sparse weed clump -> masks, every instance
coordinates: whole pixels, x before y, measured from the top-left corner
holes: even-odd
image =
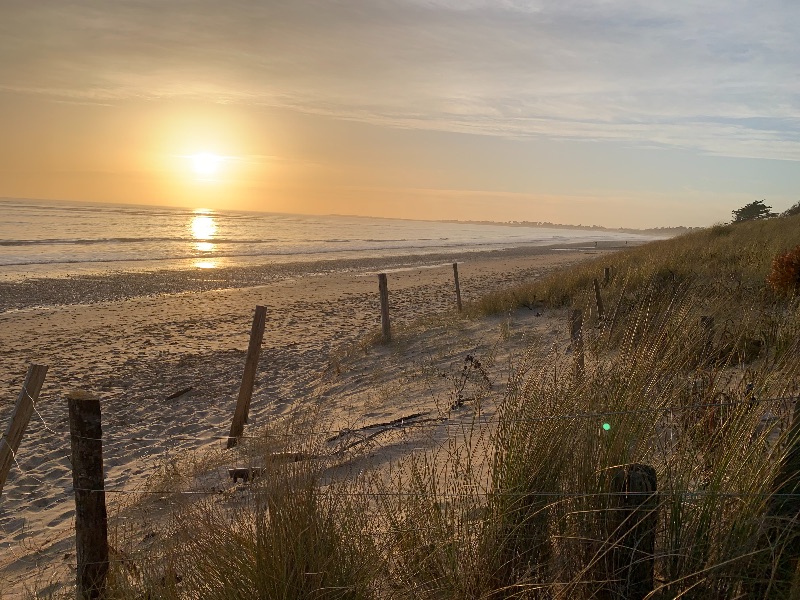
[[[767,279],[767,283],[778,293],[785,294],[796,293],[800,287],[800,244],[793,249],[788,250],[779,254],[773,259],[771,271]]]

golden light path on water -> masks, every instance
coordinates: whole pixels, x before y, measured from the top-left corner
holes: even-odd
[[[217,224],[215,219],[208,209],[196,209],[189,225],[192,236],[195,241],[195,249],[200,252],[207,253],[212,253],[215,249],[215,245],[213,239],[217,231]],[[216,259],[203,258],[194,261],[193,265],[197,268],[206,269],[216,268],[219,265]]]

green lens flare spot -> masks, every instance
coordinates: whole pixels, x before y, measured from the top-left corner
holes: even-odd
[[[610,424],[608,423],[603,423],[602,427],[604,431],[609,431],[611,428]]]

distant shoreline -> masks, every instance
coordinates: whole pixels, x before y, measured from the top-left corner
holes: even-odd
[[[644,228],[616,227],[609,227],[597,225],[565,224],[537,221],[500,221],[478,220],[440,219],[416,219],[407,217],[379,216],[337,213],[298,213],[220,208],[214,210],[224,211],[233,213],[248,214],[312,217],[316,216],[420,222],[517,227],[545,228],[613,232],[652,235],[662,235],[671,236],[702,229],[704,227],[679,226]],[[0,197],[0,202],[50,202],[68,205],[78,205],[119,206],[144,209],[148,210],[161,209],[180,211],[191,211],[194,207],[165,205],[62,199],[6,197]]]
[[[592,230],[500,226],[386,219],[239,213],[235,211],[173,210],[156,208],[28,201],[2,205],[5,221],[0,223],[0,282],[9,283],[49,278],[56,280],[70,277],[101,276],[118,273],[151,273],[167,270],[175,272],[205,270],[217,277],[231,268],[294,263],[345,264],[353,261],[422,255],[431,257],[457,255],[510,248],[564,244],[624,243],[632,240],[648,241],[666,236]]]
[[[168,294],[254,287],[283,279],[335,272],[366,272],[407,267],[421,267],[449,262],[466,262],[489,259],[499,259],[548,254],[565,250],[584,253],[620,250],[627,246],[621,241],[604,241],[595,245],[582,242],[541,246],[522,246],[499,250],[485,250],[471,251],[462,249],[449,252],[430,254],[421,253],[371,258],[331,259],[283,263],[271,262],[206,269],[194,268],[141,271],[112,271],[100,274],[70,275],[62,277],[33,277],[15,281],[0,281],[0,313],[40,307],[94,303]],[[627,243],[631,247],[645,243],[637,240]]]
[[[645,228],[608,227],[598,225],[566,224],[538,221],[501,221],[479,220],[437,219],[417,219],[394,217],[379,217],[349,214],[330,213],[324,216],[339,217],[397,220],[455,224],[537,228],[611,232],[616,233],[626,233],[646,235],[661,235],[669,237],[702,229],[705,227],[678,226]]]

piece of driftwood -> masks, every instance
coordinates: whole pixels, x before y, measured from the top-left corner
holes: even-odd
[[[297,452],[291,452],[275,453],[267,456],[267,462],[273,463],[294,462],[336,457],[353,448],[369,441],[387,432],[400,429],[406,425],[423,423],[444,421],[447,417],[437,417],[423,418],[428,412],[410,414],[390,421],[372,424],[356,429],[346,429],[327,439],[328,444],[349,435],[357,434],[372,429],[378,429],[361,438],[343,446],[328,454],[316,454]],[[243,467],[241,468],[228,468],[228,474],[235,484],[240,480],[247,482],[264,474],[266,470],[264,467]]]
[[[430,422],[440,422],[446,420],[446,417],[433,417],[424,419],[415,419],[411,420],[407,419],[399,419],[397,423],[393,424],[389,424],[371,433],[340,448],[333,453],[334,456],[341,454],[357,446],[372,440],[383,434],[403,428],[407,424],[409,425]],[[363,430],[351,430],[350,433],[361,431]]]
[[[323,458],[328,455],[297,452],[280,452],[267,455],[266,462],[271,463],[287,463]],[[228,474],[232,479],[235,484],[240,478],[245,482],[265,474],[266,467],[243,467],[241,468],[228,468]]]
[[[254,478],[261,476],[263,472],[263,468],[259,467],[252,467],[250,468],[229,468],[228,473],[235,485],[240,478],[245,483]]]
[[[394,419],[390,421],[371,424],[355,429],[345,429],[325,440],[329,443],[342,437],[359,432],[380,427],[385,428],[393,428],[402,423],[408,421],[413,421],[428,414],[428,412],[419,412]]]
[[[193,390],[193,386],[190,386],[175,392],[166,397],[165,399],[168,400],[174,399],[184,395],[185,394]]]

